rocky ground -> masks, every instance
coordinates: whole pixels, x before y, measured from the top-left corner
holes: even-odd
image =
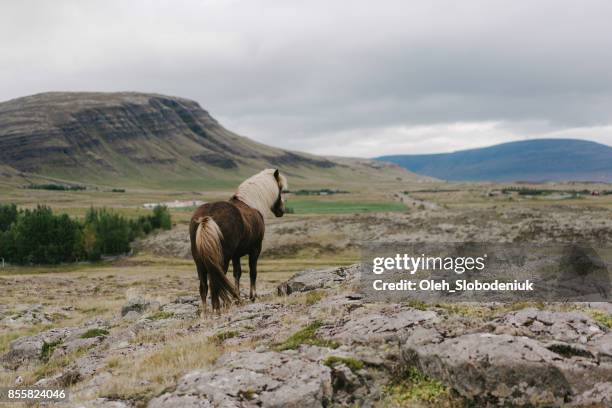
[[[400,304],[369,303],[355,290],[360,267],[356,266],[302,272],[262,296],[257,302],[232,306],[219,315],[201,317],[197,297],[183,295],[165,303],[137,296],[125,303],[108,319],[94,318],[77,326],[56,328],[15,339],[1,357],[3,380],[24,385],[65,386],[71,389],[70,406],[101,407],[313,407],[336,406],[612,406],[612,308],[609,303],[585,304],[472,304],[468,303],[429,305],[416,302]],[[23,307],[20,316],[0,314],[2,321],[48,319],[63,310],[47,311],[38,306]]]
[[[426,195],[395,194],[410,208],[407,212],[289,216],[269,221],[260,268],[258,301],[233,305],[218,315],[201,315],[195,272],[190,258],[186,224],[180,223],[173,230],[153,235],[138,243],[135,255],[95,265],[62,266],[55,268],[23,267],[0,275],[0,386],[19,385],[61,386],[70,388],[70,407],[266,407],[371,406],[375,407],[450,406],[612,406],[612,306],[608,303],[475,303],[425,304],[420,302],[378,303],[364,298],[357,288],[358,267],[323,267],[358,262],[360,243],[367,241],[390,242],[512,242],[587,241],[605,245],[612,241],[611,209],[585,200],[579,204],[544,204],[534,201],[511,202],[494,197],[483,203],[472,193],[460,200],[450,195],[433,203]]]
[[[274,220],[267,226],[264,256],[289,257],[305,253],[312,255],[324,255],[337,254],[351,249],[356,252],[361,242],[462,242],[466,241],[485,242],[529,242],[570,241],[607,243],[612,241],[612,219],[610,210],[596,207],[580,207],[549,205],[542,207],[516,206],[489,206],[481,208],[461,209],[446,208],[431,202],[401,197],[405,203],[421,203],[410,212],[305,216]],[[191,255],[186,225],[180,225],[173,230],[149,237],[140,243],[139,247],[149,250],[158,255],[189,259]]]

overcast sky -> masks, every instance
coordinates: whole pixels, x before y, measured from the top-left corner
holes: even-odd
[[[584,138],[612,145],[612,1],[509,1],[337,1],[202,1],[126,1],[43,1],[7,0],[0,2],[0,101],[44,91],[133,91],[156,92],[195,99],[229,130],[272,145],[315,153],[369,157],[383,154],[444,152],[514,140],[544,137]]]

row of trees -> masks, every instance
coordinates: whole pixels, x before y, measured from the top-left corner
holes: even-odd
[[[129,252],[132,241],[157,229],[171,229],[171,216],[166,206],[157,206],[151,215],[141,216],[135,219],[129,219],[119,214],[103,209],[89,209],[83,221],[73,219],[65,214],[55,215],[50,208],[41,205],[32,210],[19,210],[15,204],[0,205],[0,256],[8,262],[18,264],[53,264],[85,260],[98,261],[102,255],[114,255]]]

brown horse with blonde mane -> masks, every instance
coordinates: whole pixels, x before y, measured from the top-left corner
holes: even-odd
[[[241,275],[240,257],[247,255],[249,259],[250,289],[250,299],[254,300],[256,296],[257,263],[261,250],[265,230],[264,217],[271,212],[277,217],[283,217],[285,210],[282,191],[287,188],[287,182],[277,169],[266,169],[243,182],[229,200],[204,204],[194,211],[190,224],[191,250],[200,282],[199,289],[204,311],[209,287],[211,292],[211,303],[214,310],[219,310],[222,302],[226,306],[233,300],[240,300],[239,282]],[[226,275],[231,260],[233,265],[234,285],[230,283]]]

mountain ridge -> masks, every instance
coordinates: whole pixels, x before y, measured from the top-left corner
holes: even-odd
[[[81,182],[120,185],[148,185],[160,187],[187,188],[203,186],[214,187],[230,186],[265,167],[279,167],[293,179],[319,183],[336,180],[341,181],[357,177],[391,180],[395,177],[410,179],[416,177],[398,166],[389,164],[380,168],[379,162],[357,160],[347,163],[324,157],[267,146],[227,130],[194,100],[151,93],[129,92],[106,93],[94,92],[47,92],[14,99],[0,103],[0,166],[4,169],[1,173],[8,177],[15,172]]]
[[[378,157],[377,159],[394,163],[416,173],[451,181],[529,181],[533,182],[554,181],[579,181],[612,182],[612,147],[595,142],[579,139],[532,139],[499,144],[482,148],[463,150],[449,153],[414,155],[390,155]]]

